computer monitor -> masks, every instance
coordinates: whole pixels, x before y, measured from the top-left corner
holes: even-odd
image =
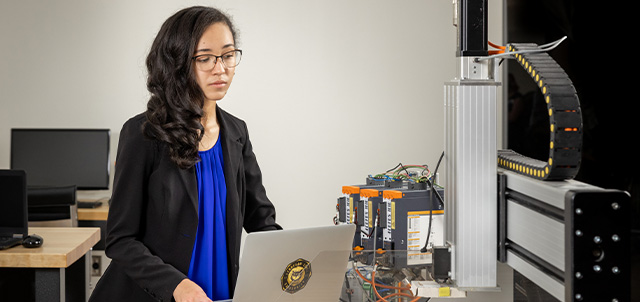
[[[0,236],[7,236],[11,237],[22,233],[22,237],[26,236],[28,228],[27,209],[26,179],[24,171],[14,170],[0,170],[0,191],[2,195],[0,198]]]
[[[27,183],[28,187],[43,186],[59,186],[76,185],[78,190],[107,190],[109,186],[109,159],[110,129],[11,129],[11,169],[25,170],[27,177]]]

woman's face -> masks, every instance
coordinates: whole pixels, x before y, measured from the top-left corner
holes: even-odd
[[[217,58],[215,65],[211,70],[200,70],[195,64],[194,67],[196,80],[204,95],[206,101],[217,101],[223,98],[226,94],[235,73],[235,68],[228,68],[223,64],[221,59]],[[235,49],[234,38],[228,26],[223,23],[214,23],[207,28],[198,42],[194,56],[205,55],[214,55],[219,56],[227,52]],[[211,59],[215,59],[213,56]]]

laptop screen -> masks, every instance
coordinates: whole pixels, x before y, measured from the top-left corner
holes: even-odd
[[[0,170],[0,236],[11,236],[14,234],[20,234],[27,235],[28,228],[26,188],[26,176],[24,171],[16,170]]]

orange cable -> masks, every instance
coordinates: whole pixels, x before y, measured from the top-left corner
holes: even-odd
[[[375,271],[373,271],[371,276],[372,278],[371,282],[372,288],[376,295],[379,299],[378,301],[389,302],[383,298],[378,292],[376,288],[375,281]]]
[[[493,47],[496,48],[503,50],[504,50],[507,48],[504,46],[497,45],[489,41],[488,40],[488,44]]]
[[[419,301],[420,297],[415,297],[411,291],[410,290],[410,288],[404,287],[396,287],[402,290],[407,290],[412,294],[400,293],[391,294],[384,297],[389,297],[399,295],[409,297],[414,297],[416,298],[410,302],[414,302]],[[371,285],[372,283],[372,288],[379,300],[377,301],[388,302],[385,298],[380,295],[376,289],[375,278],[375,269],[372,273],[372,278]],[[382,285],[380,285],[380,287],[385,287]]]
[[[500,50],[489,50],[488,53],[490,55],[501,54],[505,52],[506,48],[505,46],[501,46],[493,43],[489,41],[488,40],[488,44],[492,47],[499,49]]]
[[[380,284],[377,286],[384,288],[400,290],[408,290],[407,288],[391,286],[386,285],[382,284]],[[372,284],[372,282],[373,281],[369,280],[360,273],[359,270],[355,269],[354,269],[359,276],[365,281],[368,283]]]

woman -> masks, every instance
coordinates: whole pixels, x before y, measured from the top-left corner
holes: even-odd
[[[219,108],[216,103],[226,95],[241,57],[241,51],[237,49],[235,29],[229,18],[215,8],[191,7],[179,11],[164,23],[154,41],[147,59],[149,100],[146,112],[133,117],[123,125],[118,146],[117,165],[107,226],[106,255],[113,260],[93,291],[91,301],[183,301],[211,301],[231,298],[237,277],[242,227],[248,232],[282,229],[275,221],[275,209],[267,197],[261,179],[261,175],[244,122]]]

